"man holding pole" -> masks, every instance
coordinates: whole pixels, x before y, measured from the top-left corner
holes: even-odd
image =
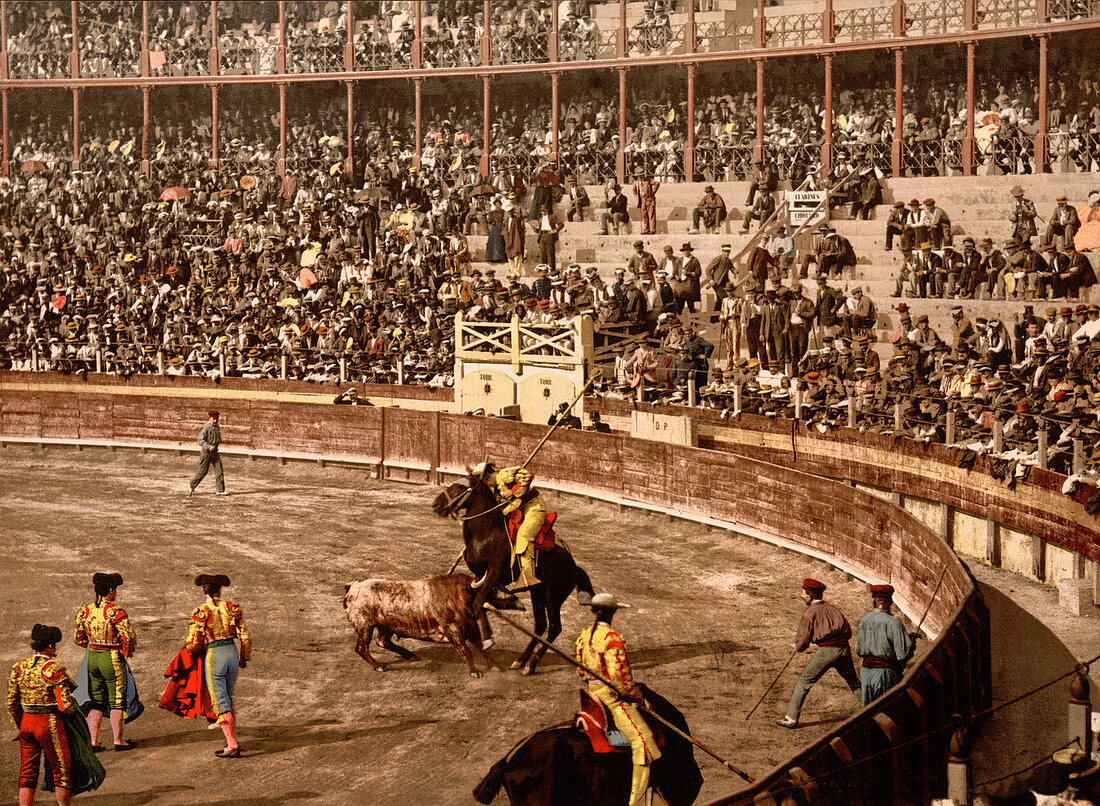
[[[642,692],[635,686],[622,636],[611,628],[611,622],[616,610],[630,605],[618,603],[613,594],[601,593],[592,597],[590,604],[595,616],[594,622],[582,631],[575,643],[575,658],[578,665],[578,675],[588,683],[588,693],[608,707],[616,726],[631,743],[633,771],[629,804],[635,806],[642,804],[649,786],[650,765],[661,756],[652,731],[646,723],[637,704],[643,701]],[[588,669],[599,670],[605,679],[613,683],[614,689],[591,673]]]
[[[807,577],[802,584],[801,597],[807,606],[802,617],[795,645],[795,653],[806,651],[811,643],[818,647],[797,681],[786,715],[775,724],[790,729],[798,727],[801,708],[810,688],[831,668],[835,668],[855,695],[860,696],[861,684],[854,667],[849,643],[852,631],[848,621],[835,605],[822,601],[826,584]]]

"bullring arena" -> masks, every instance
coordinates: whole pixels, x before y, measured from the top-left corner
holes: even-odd
[[[433,500],[483,462],[527,467],[592,588],[633,606],[616,615],[635,677],[684,713],[704,782],[695,804],[1100,804],[1100,722],[1092,710],[1100,651],[1100,379],[1100,225],[1100,9],[1090,0],[653,0],[470,2],[81,2],[0,3],[0,587],[0,661],[26,659],[34,625],[60,625],[56,659],[74,675],[84,655],[71,633],[94,572],[120,572],[118,595],[139,639],[130,664],[146,712],[125,729],[134,752],[98,754],[107,777],[76,804],[468,804],[491,767],[536,730],[572,720],[583,684],[566,660],[549,653],[531,676],[508,669],[528,638],[492,615],[499,669],[472,676],[452,646],[400,638],[412,661],[372,646],[383,672],[361,659],[343,604],[346,584],[371,577],[405,582],[465,570],[461,523],[432,513]],[[215,758],[223,733],[156,707],[200,594],[196,574],[227,574],[254,646],[233,694],[241,755]],[[777,725],[809,655],[790,652],[815,579],[855,629],[884,585],[916,649],[909,663],[886,663],[900,681],[863,706],[832,671],[813,686],[795,730]],[[210,411],[218,412],[226,494],[209,478],[193,490],[199,435]],[[30,739],[0,742],[0,804],[30,803],[15,774]],[[593,611],[571,593],[556,647],[570,656]]]

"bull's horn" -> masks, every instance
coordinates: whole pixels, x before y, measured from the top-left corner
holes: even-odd
[[[471,588],[476,590],[480,588],[484,583],[488,574],[487,570],[480,579],[475,581],[471,584]]]

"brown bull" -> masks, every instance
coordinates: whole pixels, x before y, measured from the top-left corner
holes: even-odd
[[[345,586],[344,607],[348,618],[357,634],[356,652],[378,671],[386,671],[387,667],[372,657],[368,649],[374,633],[378,630],[378,645],[408,660],[416,660],[415,654],[393,643],[393,638],[404,637],[439,643],[451,643],[466,661],[472,676],[481,676],[470,650],[470,643],[482,654],[489,668],[500,668],[487,650],[482,650],[477,622],[485,617],[472,609],[474,592],[471,588],[474,578],[464,573],[426,579],[407,581],[370,579],[354,582]],[[504,591],[494,591],[489,601],[499,609],[523,610],[515,596]]]

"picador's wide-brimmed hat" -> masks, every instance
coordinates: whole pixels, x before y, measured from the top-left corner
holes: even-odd
[[[628,604],[618,602],[615,596],[609,593],[600,593],[592,596],[589,606],[594,610],[613,610],[632,607]]]

